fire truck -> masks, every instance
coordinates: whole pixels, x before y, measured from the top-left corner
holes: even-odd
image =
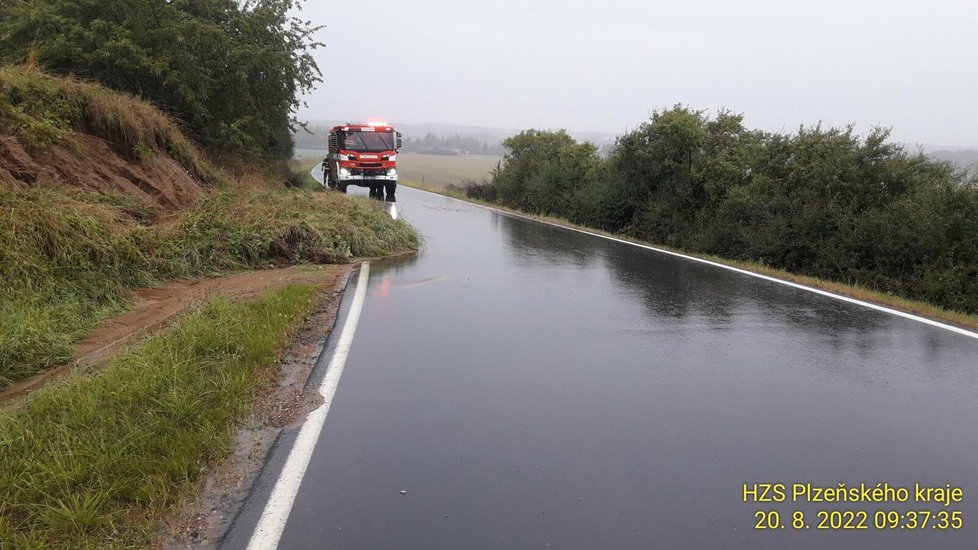
[[[402,143],[401,134],[388,124],[379,122],[371,122],[361,125],[348,124],[334,127],[329,131],[327,157],[323,160],[324,183],[328,188],[334,188],[346,194],[349,184],[369,188],[371,197],[380,200],[385,200],[386,191],[386,202],[395,202],[395,194],[397,183],[396,154]]]

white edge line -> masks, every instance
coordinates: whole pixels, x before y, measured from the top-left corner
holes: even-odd
[[[308,416],[298,435],[247,547],[248,550],[271,550],[277,548],[279,542],[324,423],[339,382],[354,336],[364,301],[369,273],[369,261],[361,264],[354,297],[339,339],[319,390],[324,400],[322,404]]]
[[[502,214],[528,220],[585,234],[670,255],[717,267],[828,297],[908,319],[973,338],[978,339],[978,332],[972,331],[923,317],[819,289],[723,264],[659,248],[654,247],[555,223],[545,220],[538,219],[528,215],[512,212],[435,193],[417,188],[412,188],[417,190],[453,200]]]

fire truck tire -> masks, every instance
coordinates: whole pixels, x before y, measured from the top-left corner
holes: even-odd
[[[346,194],[347,192],[347,184],[342,183],[338,182],[337,185],[338,190],[342,193]]]
[[[386,202],[396,202],[395,194],[397,183],[395,182],[385,182],[386,192]]]

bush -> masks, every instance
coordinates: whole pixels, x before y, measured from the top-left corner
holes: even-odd
[[[467,198],[489,202],[495,202],[498,197],[496,187],[486,179],[481,182],[470,181],[465,182],[462,186],[462,191]]]
[[[110,88],[146,99],[187,125],[191,137],[216,152],[229,152],[250,157],[285,159],[291,157],[293,114],[301,103],[298,97],[322,79],[310,52],[320,45],[311,38],[319,28],[289,15],[299,4],[297,0],[162,2],[155,0],[37,0],[29,2],[0,2],[0,63],[36,62],[59,75],[76,75],[93,79]],[[39,141],[58,138],[45,133],[49,128],[31,129]],[[104,119],[110,125],[126,112]]]
[[[578,144],[563,132],[526,131],[507,140],[504,164],[493,173],[492,182],[500,203],[530,212],[564,216],[575,222],[679,248],[760,263],[800,274],[853,284],[970,313],[978,312],[978,180],[968,181],[949,164],[908,153],[899,145],[888,142],[889,131],[875,128],[867,137],[856,136],[852,128],[801,127],[794,134],[768,134],[744,128],[741,115],[721,111],[715,118],[679,105],[656,113],[636,130],[619,137],[609,160],[598,159],[589,144]]]

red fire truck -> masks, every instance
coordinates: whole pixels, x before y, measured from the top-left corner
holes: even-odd
[[[395,194],[397,182],[396,154],[402,143],[401,134],[385,123],[372,122],[362,125],[350,124],[332,127],[328,136],[328,153],[323,162],[324,180],[325,185],[345,193],[349,185],[368,187],[372,198],[384,201],[386,192],[386,201],[395,203]]]

